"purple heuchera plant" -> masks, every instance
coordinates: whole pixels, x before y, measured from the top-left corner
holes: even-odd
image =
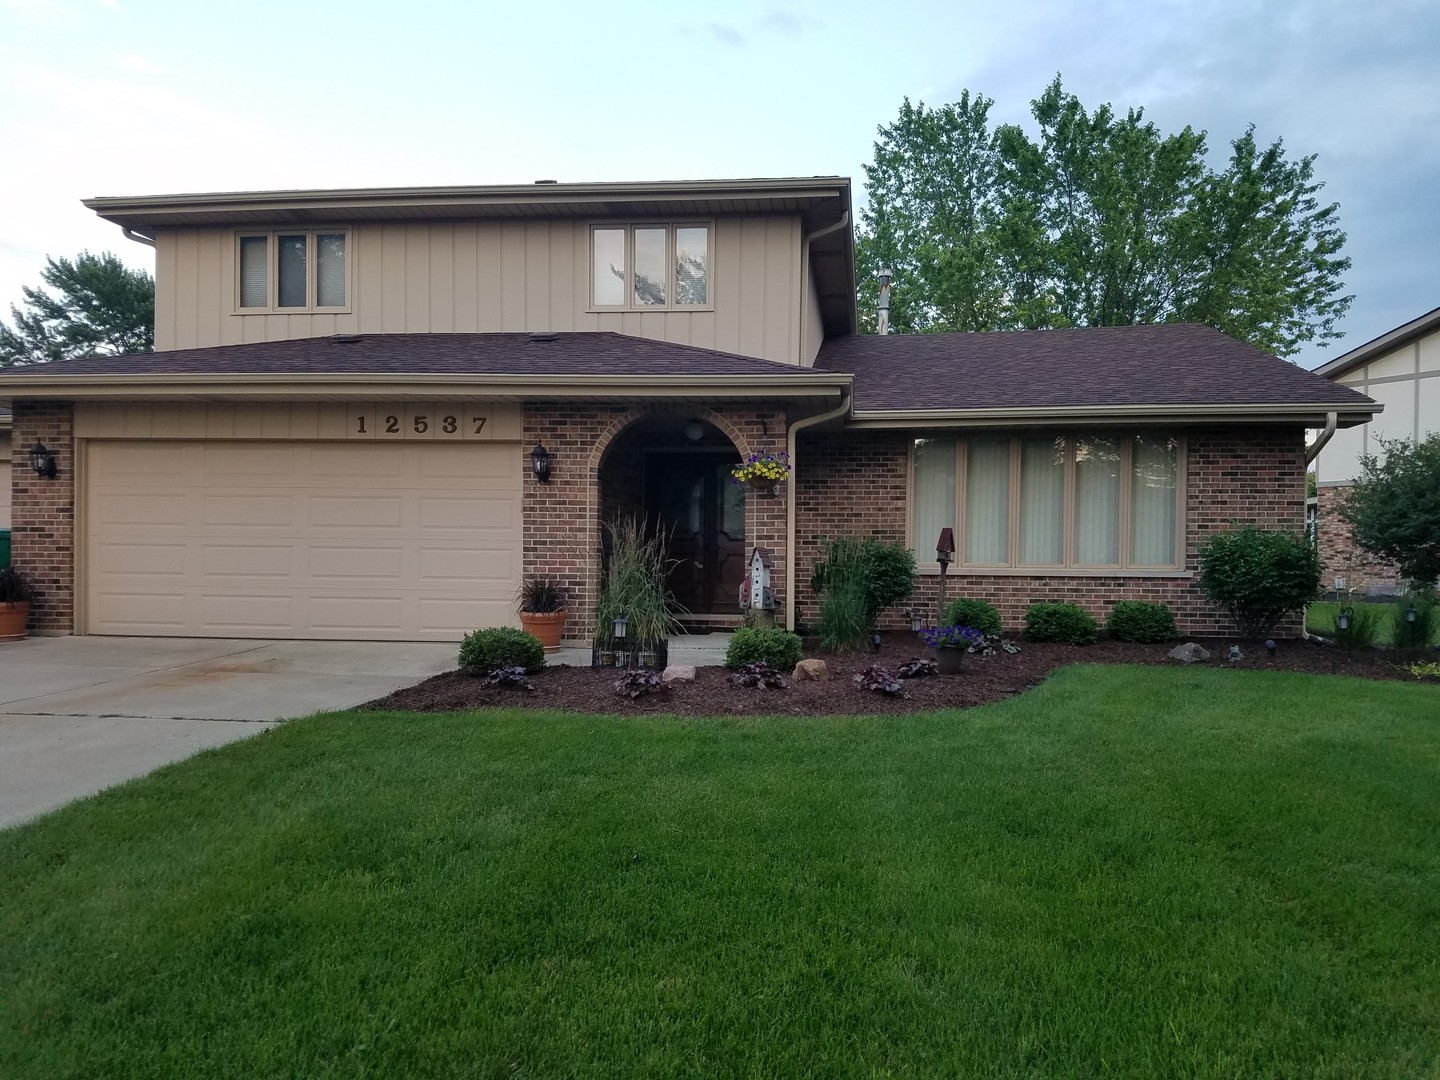
[[[949,648],[968,649],[981,643],[985,637],[980,630],[965,626],[947,626],[922,629],[919,633],[920,638],[931,648]]]

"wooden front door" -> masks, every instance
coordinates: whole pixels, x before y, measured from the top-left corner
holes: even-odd
[[[693,614],[735,614],[738,610],[738,592],[745,573],[745,489],[730,481],[731,470],[739,459],[735,452],[655,452],[647,456],[646,481],[647,516],[668,533],[671,563],[670,588],[678,604]]]

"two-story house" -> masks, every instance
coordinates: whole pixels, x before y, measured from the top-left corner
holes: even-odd
[[[1376,407],[1365,397],[1198,325],[915,336],[857,336],[850,182],[841,177],[803,179],[248,193],[93,199],[85,205],[157,251],[156,352],[11,370],[0,375],[0,400],[14,406],[14,559],[38,586],[32,627],[40,632],[442,640],[515,619],[513,595],[524,574],[557,575],[570,591],[573,634],[588,635],[607,519],[641,515],[670,533],[676,595],[697,618],[733,618],[746,555],[757,546],[770,552],[778,620],[793,627],[814,621],[811,571],[826,537],[862,533],[910,543],[920,558],[918,604],[936,597],[935,538],[948,526],[957,540],[949,591],[993,600],[1011,624],[1034,599],[1075,599],[1101,614],[1118,598],[1164,599],[1192,634],[1224,627],[1195,587],[1196,550],[1208,535],[1237,521],[1302,528],[1305,502],[1305,428],[1363,423]],[[748,491],[727,481],[736,462],[757,452],[789,453],[794,473],[774,491]],[[54,479],[30,470],[24,453],[41,443],[55,458]]]

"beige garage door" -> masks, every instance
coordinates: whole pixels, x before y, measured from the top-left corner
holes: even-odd
[[[475,627],[515,624],[513,599],[521,566],[521,450],[513,443],[413,444],[179,441],[97,441],[89,444],[86,462],[86,626],[95,634],[398,640],[454,640]]]

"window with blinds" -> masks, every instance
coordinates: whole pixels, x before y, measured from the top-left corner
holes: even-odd
[[[941,528],[955,528],[958,565],[973,567],[1110,570],[1180,568],[1182,445],[1174,436],[1151,434],[1128,435],[1083,433],[1075,435],[916,440],[912,457],[911,542],[918,559],[930,562]]]
[[[711,228],[709,224],[648,224],[598,225],[591,228],[591,302],[593,308],[628,310],[673,310],[689,308],[708,308],[711,304]]]
[[[334,311],[348,308],[348,232],[342,230],[318,231],[292,231],[241,235],[237,238],[238,286],[237,309],[242,312],[271,311]]]

